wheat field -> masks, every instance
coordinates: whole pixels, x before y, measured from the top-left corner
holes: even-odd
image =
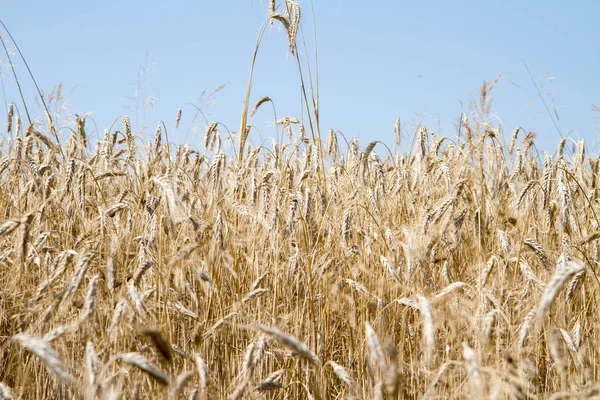
[[[441,137],[419,125],[408,151],[400,153],[380,142],[362,143],[333,131],[321,137],[316,92],[303,87],[307,119],[279,118],[277,139],[255,142],[251,120],[269,118],[268,98],[256,99],[251,109],[251,77],[238,133],[231,136],[217,120],[207,125],[201,149],[168,143],[164,124],[148,139],[124,116],[95,143],[89,137],[85,117],[56,127],[52,118],[26,123],[10,105],[0,161],[0,399],[447,399],[537,399],[600,398],[600,344],[598,263],[600,231],[598,216],[600,158],[588,154],[585,142],[561,139],[554,153],[537,151],[534,134],[521,128],[507,134],[490,117],[490,93],[496,81],[483,85],[479,99],[460,118],[455,136]],[[280,5],[271,0],[269,23],[280,23],[288,36],[291,53],[300,60],[296,46],[301,10],[294,0]],[[395,144],[400,142],[401,123],[397,120]]]

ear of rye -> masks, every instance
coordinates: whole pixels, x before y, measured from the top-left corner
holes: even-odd
[[[299,356],[315,365],[319,363],[319,359],[308,347],[308,346],[293,336],[285,333],[277,328],[271,327],[266,326],[261,324],[256,325],[257,328],[276,340],[278,342],[294,352]]]
[[[557,266],[556,271],[548,284],[547,284],[541,300],[537,308],[536,315],[538,319],[542,319],[549,310],[556,298],[567,282],[572,276],[585,269],[584,265],[578,262],[572,261],[568,261],[561,267]]]

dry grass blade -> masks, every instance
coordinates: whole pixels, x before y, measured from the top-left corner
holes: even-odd
[[[169,385],[169,379],[166,374],[157,367],[150,363],[145,357],[138,353],[132,352],[130,353],[124,353],[118,354],[115,358],[125,363],[136,367],[145,372],[156,381],[162,385],[167,386]]]
[[[76,379],[68,372],[55,351],[49,346],[47,342],[41,339],[21,333],[12,337],[12,340],[16,342],[21,346],[32,352],[34,354],[59,378],[65,383],[71,385],[75,383]]]
[[[319,363],[318,357],[302,342],[295,337],[287,334],[277,328],[271,327],[266,326],[261,324],[256,325],[257,328],[276,340],[278,342],[294,352],[299,356],[315,365]]]

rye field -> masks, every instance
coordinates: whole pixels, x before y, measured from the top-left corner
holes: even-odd
[[[399,151],[401,121],[390,121],[390,141],[365,143],[319,127],[318,92],[309,71],[302,70],[297,37],[302,15],[298,3],[289,0],[280,4],[270,1],[270,14],[259,35],[254,58],[260,57],[260,38],[269,24],[280,24],[288,38],[290,55],[298,60],[304,99],[303,119],[274,115],[271,98],[254,98],[250,78],[237,132],[214,120],[207,124],[202,143],[179,146],[168,140],[169,127],[162,123],[154,132],[143,131],[123,115],[95,141],[84,116],[58,122],[51,117],[30,120],[11,103],[1,137],[0,162],[0,399],[577,399],[600,398],[600,281],[598,277],[600,249],[600,157],[588,153],[586,142],[562,138],[552,151],[539,151],[534,133],[519,127],[507,133],[491,118],[490,95],[496,81],[485,82],[478,97],[458,119],[456,134],[444,138],[419,125],[406,151]],[[268,119],[277,121],[274,139],[259,141],[252,125]]]

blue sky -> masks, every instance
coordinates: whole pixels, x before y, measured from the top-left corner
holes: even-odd
[[[493,93],[493,111],[509,133],[517,126],[537,132],[540,147],[553,150],[560,138],[524,66],[526,62],[549,108],[557,110],[562,133],[576,139],[585,138],[591,151],[598,150],[597,135],[600,130],[600,113],[591,110],[593,104],[600,106],[600,54],[598,50],[600,1],[578,1],[576,6],[560,1],[380,1],[314,0],[318,42],[322,132],[331,128],[342,131],[347,138],[358,136],[364,145],[373,139],[392,144],[394,119],[401,117],[405,144],[409,142],[418,122],[445,136],[455,136],[454,122],[470,101],[477,97],[482,83],[504,73]],[[151,135],[159,121],[165,121],[171,141],[201,147],[205,121],[192,122],[194,108],[189,103],[199,105],[200,95],[227,84],[204,111],[210,121],[218,121],[237,132],[256,36],[267,15],[268,0],[124,1],[83,2],[70,0],[56,1],[10,1],[3,5],[1,17],[17,41],[43,91],[47,93],[61,81],[68,101],[56,112],[64,116],[92,112],[89,128],[97,127],[100,133],[122,114],[130,115],[134,130],[147,126],[146,134]],[[302,117],[297,68],[287,49],[286,35],[277,24],[265,36],[258,57],[251,102],[267,94],[274,100],[278,116]],[[2,109],[7,101],[20,102],[13,77],[2,54],[3,94]],[[273,115],[267,106],[258,112],[253,122],[263,137],[274,136]],[[12,55],[28,104],[34,104],[34,91],[22,62]],[[298,0],[303,10],[303,29],[312,58],[312,16],[309,0]],[[178,131],[173,126],[177,109],[183,105],[183,117]],[[134,90],[142,67],[145,73],[136,99]]]

